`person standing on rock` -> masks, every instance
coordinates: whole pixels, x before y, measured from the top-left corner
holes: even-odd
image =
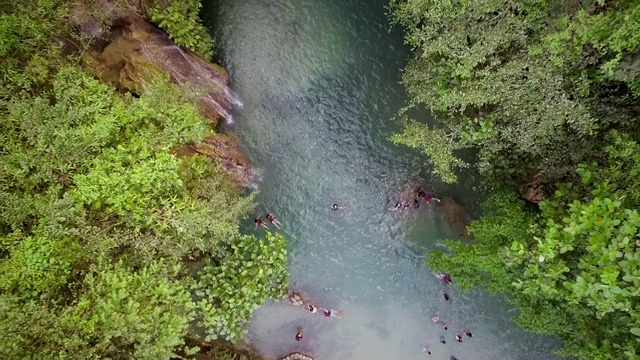
[[[267,224],[262,220],[261,221],[260,216],[259,216],[254,220],[255,226],[255,230],[257,230],[258,226],[263,227],[263,228],[268,230],[269,228]]]
[[[282,224],[272,215],[274,214],[268,213],[266,216],[267,220],[271,222],[277,229],[280,229]]]

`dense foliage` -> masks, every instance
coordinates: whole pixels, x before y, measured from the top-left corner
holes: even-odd
[[[200,20],[199,15],[202,5],[200,0],[185,0],[181,1],[163,0],[153,0],[149,10],[149,15],[152,21],[165,31],[175,43],[197,53],[206,59],[210,59],[213,54],[214,42],[208,31],[203,25]]]
[[[239,234],[239,221],[253,209],[253,196],[245,196],[216,163],[200,155],[177,156],[180,145],[198,142],[213,131],[209,122],[192,103],[192,99],[166,79],[159,78],[137,94],[120,94],[76,66],[75,58],[64,56],[49,39],[57,35],[74,37],[66,23],[74,3],[40,0],[33,2],[15,2],[0,6],[0,40],[2,89],[0,93],[0,315],[0,358],[147,359],[168,359],[178,352],[183,355],[194,352],[186,347],[184,338],[201,336],[198,322],[206,324],[207,336],[237,340],[252,311],[267,299],[280,297],[287,282],[285,240],[279,233],[262,239]],[[195,279],[184,261],[209,259]]]
[[[421,149],[429,156],[443,179],[449,182],[456,181],[455,168],[463,163],[455,157],[455,150],[464,147],[476,147],[479,151],[479,168],[487,178],[500,182],[522,182],[536,169],[551,183],[573,172],[578,164],[591,158],[602,148],[603,137],[610,128],[637,132],[638,124],[634,120],[640,109],[635,92],[639,82],[640,4],[630,0],[610,1],[605,5],[595,2],[538,1],[507,2],[496,0],[460,1],[392,0],[393,20],[407,29],[406,41],[414,50],[414,54],[402,78],[412,100],[408,108],[423,105],[433,110],[443,129],[433,128],[410,118],[406,108],[401,115],[408,124],[406,133],[395,137],[395,141]]]
[[[469,166],[455,156],[458,149],[470,147],[478,149],[478,167],[486,183],[496,191],[485,203],[485,214],[468,228],[477,240],[470,244],[446,240],[447,250],[429,253],[429,264],[437,270],[450,272],[464,290],[480,285],[494,292],[506,292],[521,311],[515,320],[528,330],[558,336],[565,342],[561,354],[596,360],[640,358],[640,251],[640,148],[638,141],[640,102],[640,2],[628,0],[608,1],[539,1],[507,2],[495,0],[463,1],[391,0],[392,19],[407,30],[406,40],[415,52],[402,78],[412,101],[400,114],[406,124],[406,131],[393,137],[394,142],[416,147],[428,154],[436,172],[447,182],[456,182],[456,167]],[[527,204],[516,192],[532,178],[544,185],[547,196],[539,205]],[[410,117],[412,107],[425,106],[432,110],[440,125],[430,126]]]

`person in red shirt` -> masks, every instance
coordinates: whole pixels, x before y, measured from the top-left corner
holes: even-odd
[[[259,218],[261,217],[257,217],[254,221],[255,225],[255,230],[257,230],[258,226],[263,227],[265,229],[269,229],[268,225],[264,223],[264,221]]]
[[[281,223],[272,215],[274,214],[268,213],[266,217],[268,221],[269,221],[278,229],[280,229],[281,225]]]
[[[324,310],[323,308],[325,317],[334,317],[340,319],[342,318],[343,312],[344,311],[336,311],[332,309],[331,310],[325,309]]]

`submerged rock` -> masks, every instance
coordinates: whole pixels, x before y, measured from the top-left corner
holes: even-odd
[[[218,133],[206,137],[202,143],[194,145],[194,150],[198,153],[205,155],[213,159],[218,159],[224,171],[230,174],[234,177],[236,183],[243,187],[247,187],[251,180],[252,174],[251,167],[248,161],[240,152],[237,143],[235,139],[225,134]]]
[[[453,198],[448,196],[441,199],[441,215],[444,220],[455,233],[457,235],[464,238],[469,238],[471,237],[467,227],[472,222],[463,205]]]
[[[296,352],[284,357],[283,357],[277,360],[314,360],[312,357]]]
[[[297,292],[291,292],[289,295],[288,300],[289,298],[289,302],[296,306],[302,306],[304,305],[304,301],[301,295]]]

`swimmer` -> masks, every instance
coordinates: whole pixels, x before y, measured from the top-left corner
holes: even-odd
[[[450,299],[450,298],[449,294],[445,291],[444,292],[443,290],[442,295],[445,301],[449,301]]]
[[[471,338],[472,336],[472,332],[467,328],[465,328],[464,331],[465,335]]]
[[[446,344],[446,341],[444,336],[442,335],[440,335],[439,340],[440,338],[440,342],[443,344]]]
[[[395,208],[390,208],[390,210],[394,211],[398,210],[402,208],[402,204],[400,202],[396,202],[395,206],[393,207]]]
[[[416,199],[414,199],[414,208],[417,209],[420,207],[420,204],[418,200]]]
[[[427,194],[423,191],[419,189],[418,191],[417,189],[417,197],[420,198],[424,198],[426,195]]]
[[[440,317],[436,315],[431,318],[432,322],[437,323],[435,324],[440,323]]]
[[[440,199],[435,198],[430,195],[431,194],[426,194],[424,197],[424,198],[428,205],[432,199],[433,200],[440,202]]]
[[[463,342],[463,337],[460,333],[456,333],[455,338],[456,336],[456,341],[461,342],[459,343]]]
[[[410,203],[406,202],[403,204],[403,208],[404,210],[409,209],[409,204]]]
[[[314,305],[310,303],[307,306],[308,310],[312,313],[316,313],[317,311],[317,307]]]
[[[423,346],[423,347],[421,351],[422,352],[428,354],[426,355],[430,355],[432,354],[431,351],[428,346]]]
[[[341,319],[344,312],[342,311],[335,311],[334,309],[328,310],[329,309],[324,309],[324,313],[325,317],[334,317],[340,319]]]
[[[448,360],[459,360],[454,356],[453,355],[449,357],[451,358]]]
[[[259,216],[254,220],[255,226],[255,230],[257,230],[258,226],[262,227],[266,229],[269,229],[268,225],[264,223],[264,221],[260,219],[260,216]]]
[[[335,211],[336,210],[341,210],[346,208],[346,206],[341,206],[335,203],[333,205],[332,203],[331,209]]]
[[[445,331],[448,330],[448,325],[444,323],[442,323],[443,327],[443,328]]]
[[[282,224],[272,215],[274,214],[268,213],[266,216],[267,220],[271,222],[277,229],[281,229],[280,228]]]
[[[451,276],[449,274],[445,274],[442,280],[443,280],[444,283],[448,285],[451,285],[452,279],[451,281]]]
[[[296,334],[295,338],[298,342],[299,341],[303,338],[303,332],[302,327],[299,327]]]
[[[451,277],[449,274],[445,273],[437,273],[439,274],[434,273],[434,274],[438,279],[442,280],[444,284],[449,285],[451,285],[452,282]]]

